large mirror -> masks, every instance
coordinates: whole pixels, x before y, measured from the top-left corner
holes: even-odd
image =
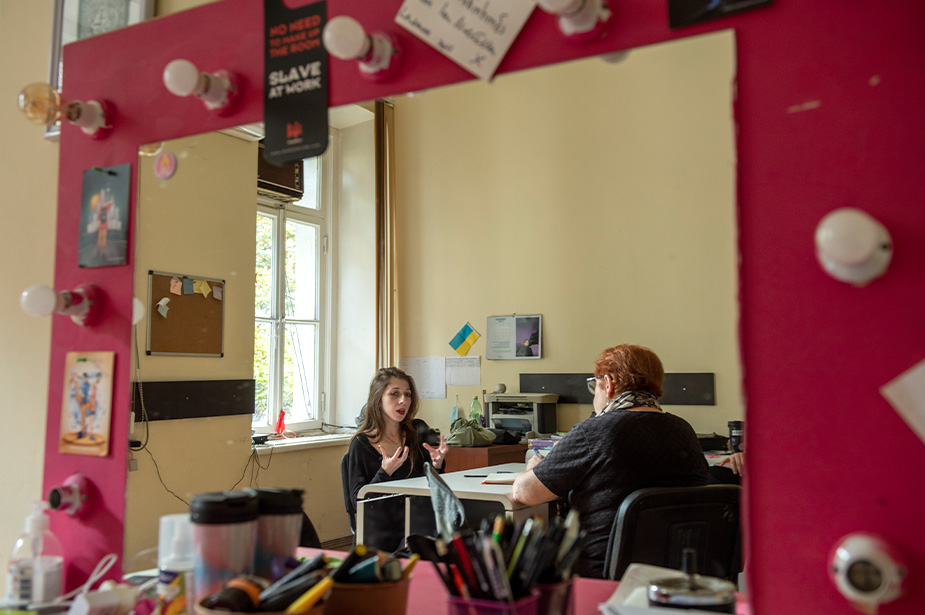
[[[670,406],[701,432],[726,433],[727,421],[743,418],[738,339],[738,297],[734,122],[735,36],[725,31],[635,50],[619,63],[590,59],[500,76],[491,84],[472,82],[394,99],[393,147],[399,356],[403,358],[452,356],[448,342],[467,321],[484,337],[468,354],[481,357],[481,386],[448,386],[446,399],[424,399],[420,416],[433,426],[447,430],[451,406],[500,383],[517,392],[521,372],[568,373],[587,371],[600,349],[627,341],[653,347],[671,372],[708,372],[716,374],[716,406]],[[153,157],[140,156],[135,295],[147,304],[149,270],[226,280],[223,357],[146,356],[146,322],[138,324],[139,370],[132,379],[145,381],[254,379],[254,349],[262,353],[260,331],[255,335],[255,216],[259,211],[256,174],[257,144],[244,130],[193,136],[161,144],[178,158],[177,172],[169,179],[155,178]],[[159,516],[181,511],[194,493],[253,485],[305,488],[305,508],[323,541],[349,535],[338,470],[345,443],[251,456],[251,415],[154,421],[145,428],[137,415],[134,438],[145,442],[145,450],[133,451],[126,496],[125,563],[129,569],[151,565],[140,553],[154,546]],[[369,110],[343,122],[341,110],[333,110],[335,137],[318,176],[337,216],[321,283],[337,282],[326,312],[337,373],[324,373],[327,423],[352,426],[375,366],[374,295],[374,244],[373,124]],[[484,360],[485,317],[513,313],[543,313],[545,345],[541,362]],[[559,428],[564,430],[587,416],[588,407],[564,404],[559,409]],[[368,305],[366,316],[345,313],[346,305]]]

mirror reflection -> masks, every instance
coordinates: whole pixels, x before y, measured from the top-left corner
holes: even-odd
[[[486,316],[520,313],[544,315],[544,358],[539,361],[485,361],[483,339],[467,355],[480,357],[480,387],[447,386],[445,399],[424,399],[419,417],[445,432],[457,394],[462,401],[502,383],[516,393],[521,373],[586,373],[600,348],[619,343],[641,343],[656,350],[668,371],[716,373],[716,406],[668,406],[702,432],[726,433],[726,422],[743,418],[738,345],[734,127],[731,119],[736,47],[731,30],[635,50],[622,62],[609,64],[597,58],[498,77],[492,84],[472,82],[395,99],[390,151],[396,254],[393,277],[399,358],[453,356],[447,343],[466,321],[483,336]],[[159,516],[183,511],[194,493],[250,486],[304,488],[306,510],[323,541],[350,535],[338,469],[347,443],[251,456],[251,429],[270,431],[281,407],[294,431],[328,425],[354,426],[376,366],[376,213],[374,130],[371,111],[360,109],[355,118],[334,126],[336,138],[318,166],[305,165],[306,193],[318,206],[289,205],[255,189],[258,142],[246,133],[198,135],[162,144],[177,157],[177,171],[169,180],[155,177],[153,156],[140,156],[135,295],[149,306],[148,271],[224,279],[223,357],[146,356],[146,320],[137,325],[137,382],[256,380],[258,413],[150,422],[146,430],[136,415],[134,462],[127,484],[125,558],[126,569],[150,567],[138,554],[151,547]],[[279,262],[279,244],[289,245],[297,288],[273,287],[272,264]],[[589,415],[590,407],[565,404],[559,406],[560,431]],[[292,322],[281,322],[273,306],[288,305],[295,313]],[[164,318],[156,309],[144,318]]]

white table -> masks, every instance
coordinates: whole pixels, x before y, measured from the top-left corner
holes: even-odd
[[[487,485],[481,483],[490,472],[523,472],[526,468],[526,463],[508,463],[443,474],[440,476],[460,500],[472,500],[498,503],[506,516],[514,521],[537,515],[547,518],[548,504],[529,507],[511,501],[512,485]],[[358,491],[356,534],[357,543],[363,543],[364,513],[364,500],[385,496],[400,496],[405,498],[405,535],[410,534],[410,499],[406,496],[418,496],[429,497],[431,492],[425,476],[365,485]]]

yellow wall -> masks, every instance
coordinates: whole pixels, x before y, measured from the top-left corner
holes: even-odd
[[[3,551],[0,562],[5,564],[16,538],[21,533],[31,500],[44,499],[41,490],[44,456],[45,416],[47,412],[51,319],[28,317],[19,307],[19,292],[33,284],[53,285],[57,190],[58,144],[42,139],[43,128],[29,123],[16,108],[17,93],[28,83],[47,81],[52,13],[52,2],[16,2],[0,1],[0,53],[6,60],[0,63],[0,131],[3,143],[3,155],[0,167],[0,206],[3,212],[4,237],[0,244],[0,260],[4,265],[4,290],[0,296],[0,389],[3,393],[0,416],[6,435],[1,446],[5,469],[0,475],[0,547]],[[0,584],[5,596],[6,578],[4,574]]]
[[[717,406],[672,406],[669,410],[686,418],[698,432],[728,433],[726,421],[743,417],[738,341],[735,151],[732,111],[735,58],[734,34],[728,31],[633,51],[623,63],[609,65],[597,59],[499,77],[493,84],[468,83],[396,100],[396,120],[401,357],[453,355],[448,342],[467,321],[483,336],[469,353],[481,355],[481,387],[448,387],[446,400],[424,400],[421,417],[446,430],[456,393],[467,408],[467,398],[501,382],[517,393],[520,372],[557,373],[589,372],[600,350],[619,343],[639,343],[655,349],[669,372],[715,372]],[[542,360],[485,361],[486,317],[514,313],[543,315],[544,348]],[[562,405],[558,427],[566,429],[589,414],[590,406]]]
[[[139,159],[139,203],[136,245],[136,296],[148,304],[147,271],[152,270],[225,279],[224,357],[212,358],[144,355],[146,319],[136,329],[140,355],[140,382],[174,380],[253,379],[253,332],[256,175],[257,144],[214,132],[169,142],[164,147],[178,157],[178,170],[170,180],[160,180],[153,175],[153,157]],[[127,570],[153,566],[156,562],[139,554],[157,545],[158,520],[162,515],[187,511],[190,499],[197,493],[247,487],[284,487],[305,489],[305,509],[323,540],[350,535],[342,498],[327,496],[341,493],[338,463],[346,448],[342,446],[280,453],[259,458],[259,468],[251,457],[250,414],[226,417],[152,421],[146,451],[132,453],[139,467],[128,475],[124,553]],[[135,438],[145,441],[145,430],[137,416]],[[148,314],[145,318],[161,318],[160,314]]]

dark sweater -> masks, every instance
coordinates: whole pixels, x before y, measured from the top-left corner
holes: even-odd
[[[366,435],[358,434],[351,441],[347,454],[348,460],[347,467],[352,509],[350,512],[356,513],[357,496],[361,488],[369,484],[382,483],[401,479],[424,476],[424,464],[431,461],[429,452],[420,445],[417,462],[413,464],[410,452],[404,464],[390,475],[382,469],[382,456],[376,447],[372,445]],[[378,502],[365,504],[364,544],[385,551],[394,551],[399,547],[404,535],[404,497],[396,497]],[[421,515],[415,514],[418,508],[423,511],[424,527],[412,527],[412,533],[432,533],[434,528],[432,508],[427,498],[413,498],[412,520],[419,519]],[[419,433],[427,429],[427,424],[416,418],[415,423]]]
[[[613,410],[603,415],[590,418],[576,425],[533,470],[543,485],[560,497],[568,497],[570,506],[578,511],[581,528],[587,532],[587,542],[573,570],[579,575],[601,578],[608,540],[613,521],[621,503],[631,492],[644,487],[671,486],[694,486],[706,484],[708,465],[694,431],[684,419],[667,413],[620,410]]]

